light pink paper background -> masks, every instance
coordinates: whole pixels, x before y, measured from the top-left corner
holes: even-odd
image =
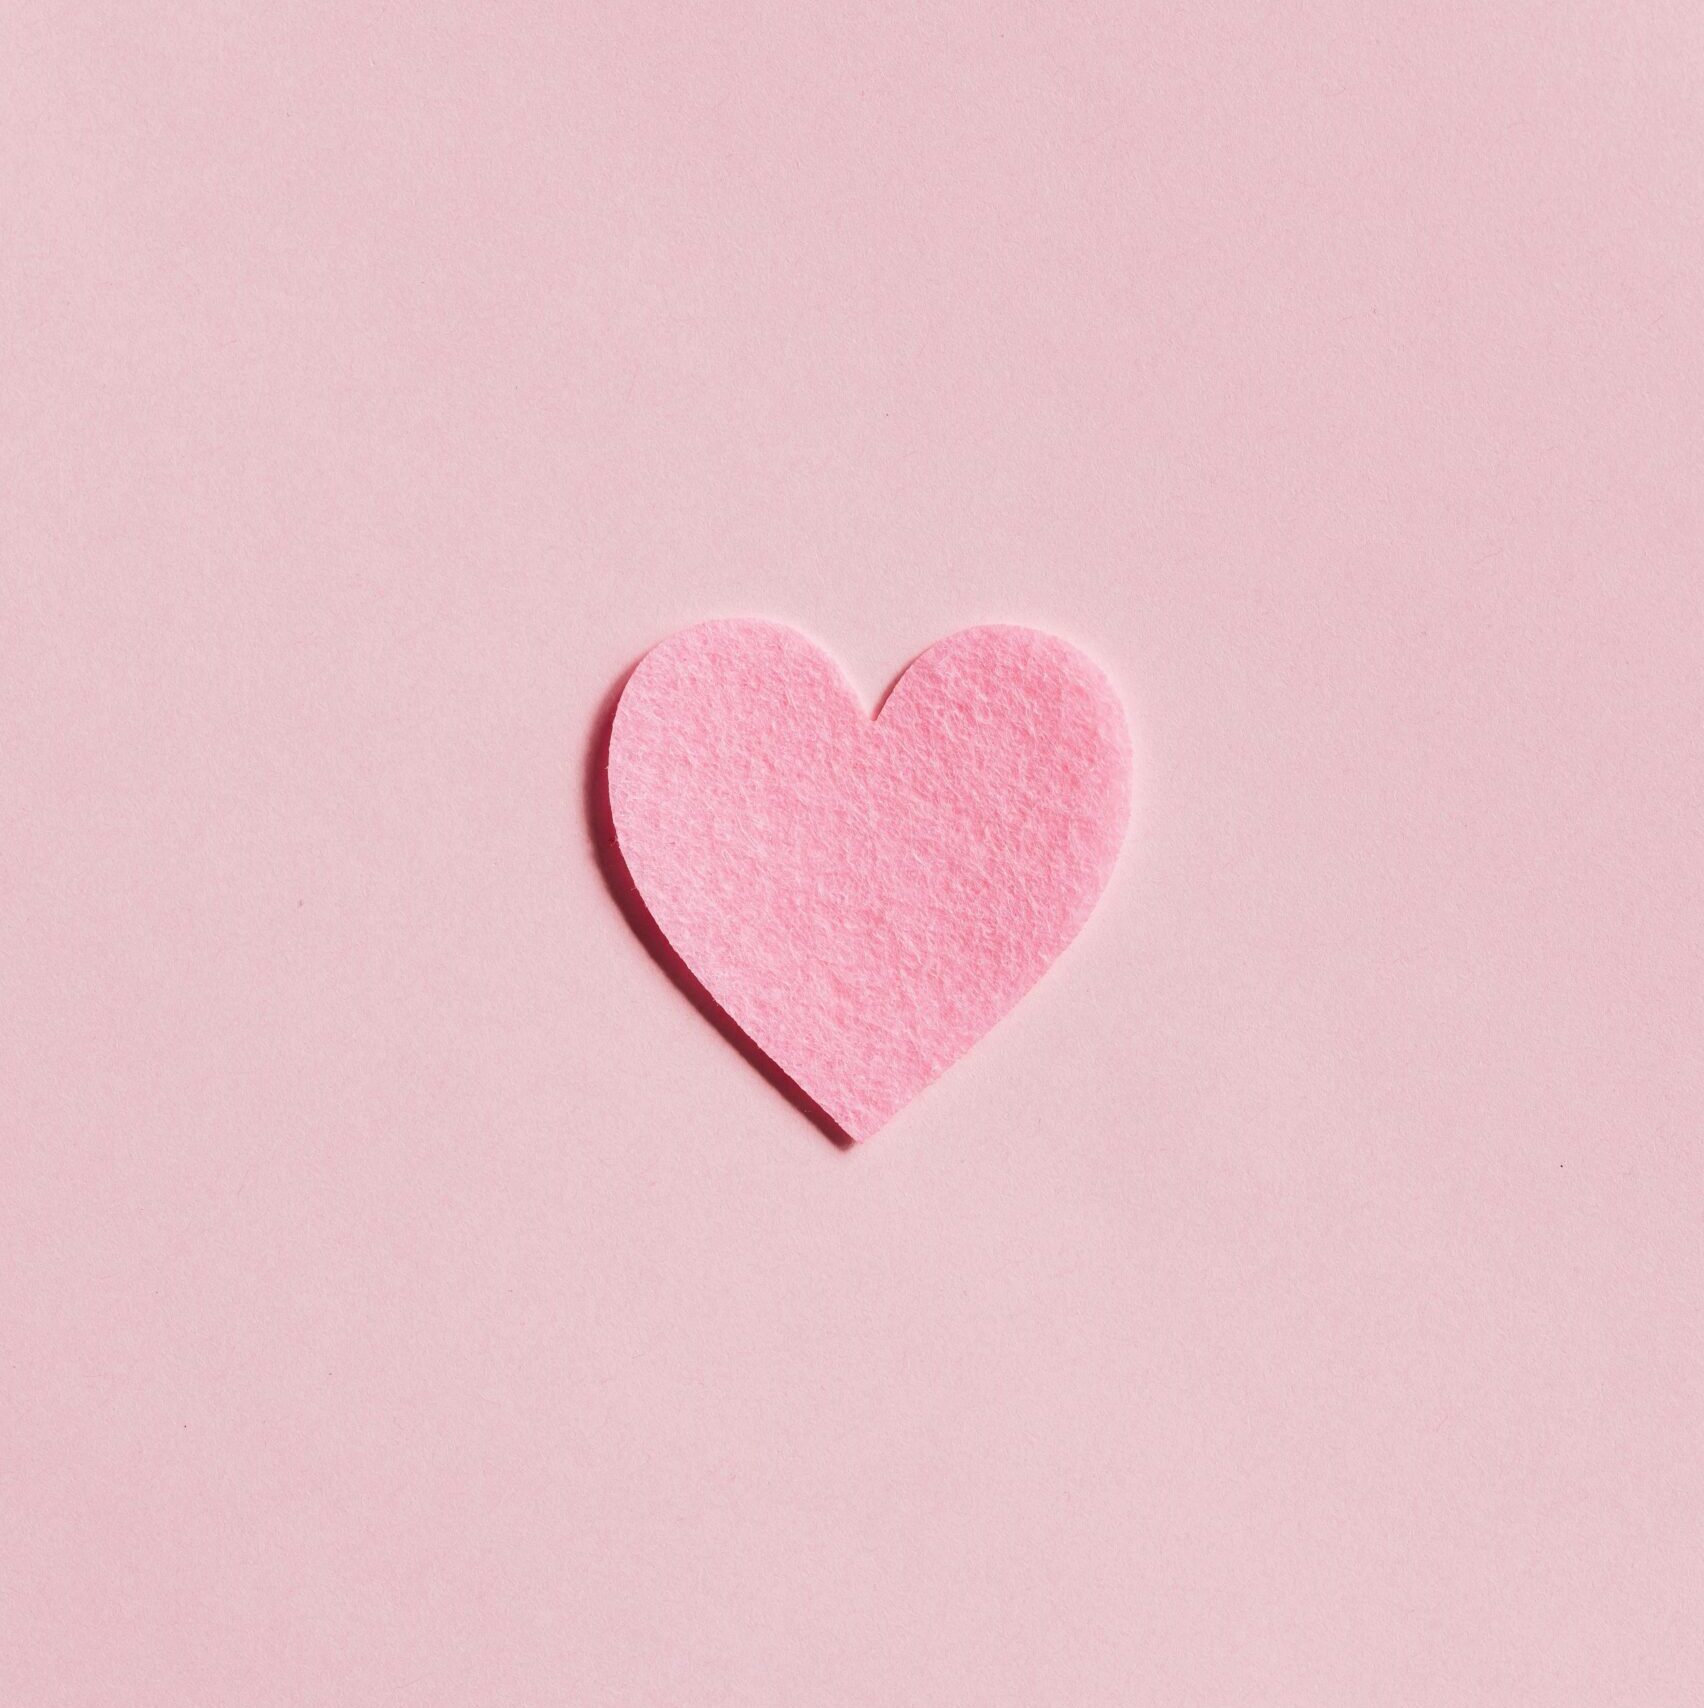
[[[1704,9],[1673,3],[912,7],[13,3],[0,20],[0,1075],[0,1699],[10,1708],[367,1704],[1373,1708],[1383,1704],[1691,1707],[1704,1698],[1700,900],[1704,317]],[[928,642],[971,621],[1033,622],[1088,647],[1126,692],[1146,756],[1140,828],[1091,927],[1010,1020],[868,1148],[837,1152],[702,1020],[635,940],[602,883],[585,828],[583,767],[604,697],[646,645],[693,618],[750,612],[797,624],[832,649],[870,699]]]

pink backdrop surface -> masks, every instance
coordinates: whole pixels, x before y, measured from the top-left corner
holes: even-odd
[[[1692,1708],[1704,1698],[1703,712],[1704,8],[1666,3],[946,6],[12,3],[0,23],[0,1701],[14,1708],[430,1703],[762,1708],[1587,1705]],[[623,672],[670,630],[716,614],[774,617],[824,643],[871,702],[927,644],[973,622],[1027,622],[1081,644],[1120,686],[1142,751],[1133,838],[1088,929],[1014,1014],[869,1146],[839,1151],[705,1021],[636,938],[604,882],[585,816],[596,727]]]

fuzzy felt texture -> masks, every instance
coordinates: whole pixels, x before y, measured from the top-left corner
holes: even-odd
[[[938,642],[909,667],[872,720],[837,667],[803,635],[764,620],[710,621],[675,634],[645,656],[620,695],[609,742],[608,779],[613,830],[630,876],[661,932],[711,997],[760,1049],[853,1140],[873,1134],[1007,1013],[1080,929],[1109,878],[1130,812],[1131,747],[1123,712],[1103,673],[1057,637],[1010,625],[967,629]]]

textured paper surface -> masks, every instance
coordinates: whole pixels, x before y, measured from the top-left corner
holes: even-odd
[[[647,655],[620,696],[607,760],[614,829],[630,875],[669,943],[729,1017],[852,1139],[868,1138],[1002,1017],[1077,933],[1109,877],[1130,811],[1130,743],[1121,707],[1100,670],[1060,639],[1009,624],[968,629],[934,645],[905,672],[872,721],[833,662],[803,636],[771,622],[707,622],[668,639]]]
[[[987,0],[876,5],[455,0],[5,0],[0,5],[0,1708],[1698,1708],[1704,1701],[1704,1155],[1701,555],[1704,532],[1704,7],[1695,0]],[[1136,823],[1088,927],[996,1029],[867,1145],[834,1149],[684,1000],[614,900],[588,826],[617,686],[661,636],[752,612],[819,639],[869,709],[922,647],[970,622],[1015,622],[1079,641],[1120,690],[1140,754]]]

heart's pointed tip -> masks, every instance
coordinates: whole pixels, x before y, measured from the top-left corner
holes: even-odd
[[[819,1105],[823,1113],[825,1126],[838,1147],[844,1151],[851,1151],[864,1145],[888,1124],[891,1116],[846,1115],[833,1110],[824,1105]]]
[[[889,1128],[898,1114],[897,1108],[879,1114],[862,1116],[854,1121],[834,1117],[842,1142],[842,1148],[849,1150],[861,1148]]]
[[[837,1116],[829,1115],[822,1124],[837,1147],[843,1151],[850,1151],[858,1148],[874,1135],[877,1129],[867,1123],[852,1124]]]

